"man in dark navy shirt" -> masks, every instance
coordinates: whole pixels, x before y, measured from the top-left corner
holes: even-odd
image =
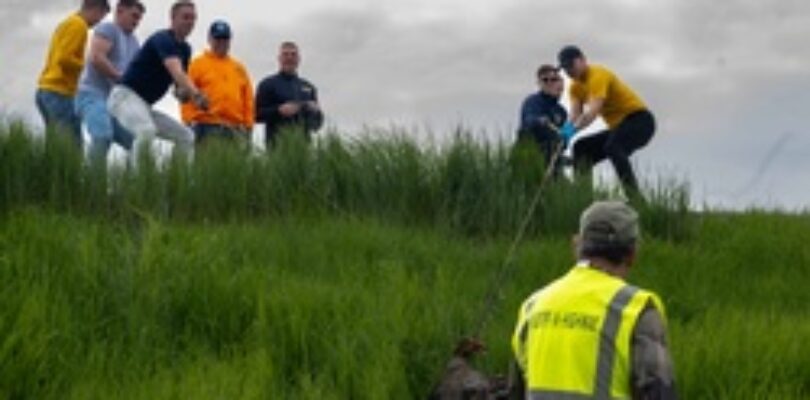
[[[521,110],[520,127],[518,133],[519,142],[529,142],[535,144],[543,154],[546,164],[550,162],[553,154],[561,140],[558,130],[551,127],[560,128],[567,120],[567,112],[560,104],[560,97],[564,88],[564,83],[557,68],[550,65],[543,65],[537,70],[537,75],[540,91],[528,96],[524,101]],[[555,168],[557,168],[555,174],[559,172],[559,161]]]
[[[191,101],[200,108],[207,108],[207,98],[192,82],[186,74],[192,49],[185,40],[193,29],[196,21],[196,11],[194,3],[188,0],[177,0],[171,8],[171,28],[159,31],[149,37],[128,67],[122,79],[113,89],[108,100],[109,111],[120,123],[126,129],[135,134],[135,161],[139,159],[138,152],[144,148],[148,149],[148,145],[156,136],[175,142],[176,149],[189,155],[193,149],[194,137],[193,132],[187,127],[166,114],[151,108],[154,104],[162,98],[173,84],[176,86],[175,95],[182,102]]]
[[[277,74],[267,77],[259,84],[255,98],[256,104],[256,122],[265,123],[266,141],[268,148],[273,145],[278,134],[285,130],[302,132],[308,140],[311,133],[319,129],[323,123],[323,114],[318,101],[317,89],[309,82],[299,76],[297,71],[300,63],[300,55],[297,44],[290,42],[284,42],[280,47],[278,58],[280,70]]]

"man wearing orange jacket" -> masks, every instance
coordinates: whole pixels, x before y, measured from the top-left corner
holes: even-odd
[[[194,59],[189,68],[189,76],[195,85],[208,97],[210,104],[208,110],[202,110],[189,102],[181,105],[182,120],[193,128],[198,145],[211,137],[219,137],[227,140],[248,141],[254,124],[254,103],[252,83],[244,65],[229,55],[232,33],[229,25],[223,21],[214,21],[209,30],[209,50]]]

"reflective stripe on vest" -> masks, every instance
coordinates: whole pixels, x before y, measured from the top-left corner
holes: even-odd
[[[599,351],[597,361],[597,370],[594,394],[597,399],[610,399],[611,386],[613,375],[613,368],[615,360],[615,341],[622,318],[622,312],[634,295],[638,292],[637,288],[628,285],[624,287],[614,296],[609,305],[606,317],[602,327]]]
[[[515,355],[524,372],[529,399],[545,400],[614,399],[629,398],[630,374],[630,343],[633,326],[644,307],[651,301],[664,314],[660,301],[653,293],[628,285],[624,281],[585,266],[577,266],[567,275],[531,296],[524,304],[513,340]]]

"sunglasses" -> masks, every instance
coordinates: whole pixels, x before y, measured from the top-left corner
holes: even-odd
[[[541,81],[544,83],[548,83],[557,82],[561,81],[561,78],[559,76],[556,76],[552,77],[545,77],[541,78]]]

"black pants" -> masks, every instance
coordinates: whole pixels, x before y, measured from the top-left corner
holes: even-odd
[[[574,160],[579,171],[589,173],[593,166],[607,158],[610,160],[627,194],[634,195],[639,193],[639,186],[630,161],[630,156],[637,150],[644,147],[653,137],[656,126],[654,117],[648,110],[641,110],[627,116],[615,129],[604,131],[594,135],[582,138],[575,143],[573,148]]]

